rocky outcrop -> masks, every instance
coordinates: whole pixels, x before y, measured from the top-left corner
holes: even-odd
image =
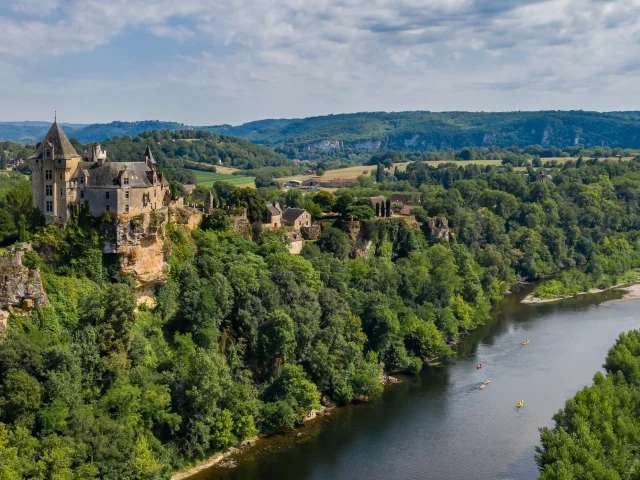
[[[188,208],[178,205],[176,205],[169,208],[169,220],[179,225],[187,227],[190,231],[198,227],[202,221],[204,214],[200,211],[192,208]]]
[[[168,209],[165,208],[133,217],[115,217],[101,225],[100,229],[104,242],[104,254],[119,254],[122,259],[120,272],[123,276],[132,275],[138,287],[167,281],[169,268],[166,259],[169,252],[166,246],[164,236],[164,227],[168,219]]]
[[[355,146],[357,150],[369,152],[379,152],[382,148],[382,142],[379,140],[368,140],[366,141],[358,142]]]
[[[496,135],[493,133],[485,133],[483,137],[482,144],[484,145],[491,144],[495,143],[496,139]]]
[[[543,147],[548,147],[550,144],[550,138],[553,131],[552,127],[548,126],[550,127],[544,129],[543,136],[541,140],[540,145]]]
[[[49,301],[43,289],[39,268],[31,269],[22,264],[23,257],[28,248],[16,248],[0,256],[0,338],[3,336],[9,314],[7,310],[14,307],[30,310],[37,307],[49,305]]]
[[[23,256],[29,248],[15,248],[0,258],[0,308],[5,308],[9,306],[15,306],[31,308],[50,304],[43,289],[42,281],[40,275],[39,268],[31,269],[23,265],[22,260]]]
[[[448,225],[448,221],[445,217],[439,216],[434,217],[428,217],[425,221],[429,228],[431,233],[431,238],[437,241],[448,242],[450,238],[450,230]]]
[[[320,225],[315,224],[308,227],[301,227],[301,233],[304,239],[307,240],[316,240],[320,237],[321,229]]]
[[[307,145],[306,150],[337,151],[342,150],[342,141],[338,140],[326,139],[311,143]]]
[[[351,252],[354,257],[361,257],[367,254],[372,245],[372,242],[364,237],[360,222],[356,220],[350,221],[346,220],[341,222],[341,228],[348,235],[351,248]]]

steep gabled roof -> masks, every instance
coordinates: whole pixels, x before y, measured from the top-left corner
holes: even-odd
[[[276,206],[271,203],[267,203],[266,205],[269,212],[271,216],[276,216],[281,215],[281,213]]]
[[[287,208],[283,214],[282,213],[282,218],[283,220],[293,222],[298,218],[304,213],[307,211],[305,209],[293,208]]]
[[[150,149],[150,147],[151,146],[147,145],[144,155],[144,157],[148,158],[149,160],[152,164],[156,164],[156,162]]]
[[[31,158],[34,159],[39,158],[39,159],[43,158],[43,153],[46,148],[53,148],[53,159],[58,160],[64,160],[78,157],[80,156],[76,151],[59,125],[55,120],[35,153]]]

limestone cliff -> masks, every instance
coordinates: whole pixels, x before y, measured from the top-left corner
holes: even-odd
[[[144,288],[160,283],[164,283],[168,277],[169,267],[166,260],[170,254],[170,247],[165,238],[165,225],[170,221],[182,227],[190,230],[198,226],[202,218],[202,213],[196,210],[176,205],[152,212],[131,217],[114,217],[101,225],[100,230],[104,243],[104,254],[118,254],[121,258],[120,275],[132,275],[138,288],[148,292],[150,288]]]
[[[431,233],[431,238],[437,241],[445,242],[449,242],[451,233],[449,227],[447,217],[437,216],[435,217],[428,217],[425,221],[429,228]]]
[[[357,220],[353,221],[344,220],[341,224],[341,228],[348,235],[351,248],[351,252],[354,257],[361,257],[366,255],[373,244],[370,240],[364,238],[364,235],[361,223]]]
[[[50,305],[42,284],[39,269],[30,269],[22,263],[23,255],[29,248],[16,248],[0,256],[0,337],[3,336],[8,316],[8,308],[17,307],[28,310],[38,306]]]

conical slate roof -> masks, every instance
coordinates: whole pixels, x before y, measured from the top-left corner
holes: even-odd
[[[42,158],[45,148],[53,148],[53,159],[58,160],[64,160],[81,156],[76,151],[59,125],[55,120],[32,158]]]

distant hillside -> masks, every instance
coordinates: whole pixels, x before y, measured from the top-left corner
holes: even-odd
[[[69,137],[73,136],[80,142],[87,142],[102,141],[109,138],[127,136],[135,136],[142,132],[154,130],[170,130],[172,131],[192,128],[176,122],[169,122],[145,120],[146,121],[128,122],[115,121],[107,124],[92,124],[78,130],[74,130]]]
[[[198,130],[162,131],[155,131],[141,132],[139,135],[125,138],[121,137],[102,141],[102,146],[108,151],[108,159],[115,161],[126,161],[142,158],[147,145],[149,145],[156,160],[161,167],[194,167],[199,164],[212,165],[223,165],[248,170],[252,170],[267,167],[289,166],[293,163],[283,155],[275,152],[271,149],[261,145],[257,145],[241,138],[215,134]],[[88,145],[82,146],[78,145],[77,150],[90,147]]]
[[[75,138],[84,143],[103,140],[117,136],[134,136],[144,131],[157,130],[178,130],[191,128],[180,123],[144,120],[146,121],[126,122],[115,121],[107,124],[72,124],[60,123],[63,129],[69,138]],[[12,141],[27,144],[42,140],[51,125],[51,122],[31,121],[23,122],[0,122],[0,141]]]
[[[225,133],[244,137],[254,142],[274,146],[289,147],[301,152],[313,150],[334,151],[375,152],[389,150],[420,151],[471,146],[497,146],[501,147],[537,145],[563,147],[579,144],[586,147],[603,146],[630,148],[640,148],[640,112],[612,112],[606,113],[575,111],[543,111],[539,112],[506,112],[494,113],[452,112],[434,113],[430,112],[366,113],[335,115],[266,123],[248,133],[245,125],[225,130]]]
[[[577,111],[501,112],[495,113],[473,112],[414,112],[389,113],[381,112],[333,115],[300,119],[270,119],[251,122],[238,126],[225,125],[209,126],[187,126],[173,122],[147,121],[87,125],[76,128],[72,125],[64,125],[67,136],[76,138],[81,142],[101,141],[116,136],[135,135],[148,130],[202,130],[212,133],[241,137],[276,149],[290,157],[311,158],[315,155],[347,155],[351,153],[373,153],[389,150],[422,151],[470,146],[483,147],[496,146],[500,147],[517,146],[522,148],[531,145],[553,146],[561,148],[578,144],[586,147],[603,146],[639,149],[640,145],[640,112],[609,112],[605,113]],[[38,122],[0,123],[0,140],[11,140],[26,143],[42,138],[48,126],[40,126]]]
[[[9,141],[27,144],[35,142],[42,139],[50,127],[52,122],[28,121],[21,122],[0,122],[0,141]],[[66,133],[70,136],[79,128],[85,127],[88,125],[76,124],[70,124],[62,123],[61,125]]]

